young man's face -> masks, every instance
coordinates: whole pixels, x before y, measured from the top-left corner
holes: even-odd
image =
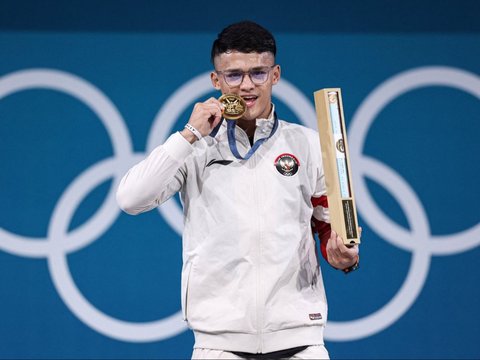
[[[222,94],[231,93],[239,95],[243,97],[247,104],[247,110],[242,120],[254,120],[258,118],[267,118],[271,110],[271,102],[272,86],[276,84],[280,78],[280,67],[275,63],[273,54],[269,52],[259,53],[242,53],[234,51],[227,53],[223,53],[215,57],[214,62],[216,71],[211,73],[211,79],[214,87],[222,92]],[[239,85],[232,85],[231,79],[239,78],[240,73],[244,73],[243,79]],[[259,85],[259,80],[263,71],[268,72],[265,82]],[[247,73],[253,71],[252,75],[253,81]]]

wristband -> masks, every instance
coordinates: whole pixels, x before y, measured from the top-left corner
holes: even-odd
[[[185,128],[192,132],[199,141],[202,137],[203,137],[201,133],[194,127],[190,124],[188,122],[185,126]]]
[[[359,267],[359,259],[357,259],[356,263],[350,267],[342,270],[345,274],[347,274],[358,269]]]

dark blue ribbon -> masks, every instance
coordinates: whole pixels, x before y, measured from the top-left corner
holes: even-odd
[[[276,131],[278,127],[278,119],[276,114],[274,111],[274,121],[272,129],[268,137],[262,138],[256,141],[244,157],[242,157],[238,151],[236,141],[235,135],[236,121],[234,120],[227,120],[227,131],[229,146],[232,153],[237,159],[244,160],[248,160],[262,144],[272,137]]]
[[[269,136],[256,141],[251,148],[243,158],[239,152],[237,147],[235,135],[236,121],[234,120],[227,120],[227,131],[229,146],[232,153],[237,159],[244,160],[248,160],[262,144],[273,136],[276,131],[278,127],[278,118],[276,112],[274,112],[274,121],[272,129]],[[213,130],[209,136],[215,137],[221,126],[222,120]]]

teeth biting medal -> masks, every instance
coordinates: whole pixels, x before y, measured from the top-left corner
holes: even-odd
[[[245,100],[241,97],[235,94],[224,94],[218,99],[225,107],[223,113],[224,118],[231,120],[236,120],[242,117],[246,111],[247,106]]]

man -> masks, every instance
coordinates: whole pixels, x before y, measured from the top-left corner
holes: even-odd
[[[155,208],[180,190],[183,203],[185,220],[183,239],[182,306],[185,319],[194,332],[195,338],[193,358],[329,358],[322,337],[327,315],[327,307],[321,275],[317,260],[312,229],[320,234],[322,254],[334,268],[348,271],[358,263],[358,247],[347,248],[342,241],[330,228],[318,134],[313,130],[278,119],[271,101],[272,87],[280,81],[281,69],[275,62],[276,48],[274,37],[267,30],[252,22],[241,22],[225,28],[214,42],[211,55],[214,69],[210,76],[213,86],[223,94],[237,94],[245,100],[246,112],[236,121],[223,119],[224,104],[214,98],[196,104],[185,129],[172,135],[143,161],[135,166],[124,176],[117,193],[120,208],[133,215]]]

